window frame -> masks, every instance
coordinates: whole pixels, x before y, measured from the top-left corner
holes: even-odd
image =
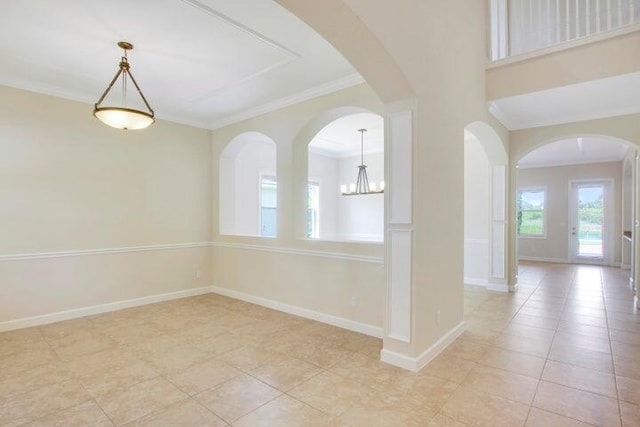
[[[547,221],[547,214],[548,206],[547,208],[548,192],[546,186],[527,186],[523,187],[519,187],[516,196],[516,232],[518,238],[533,239],[547,239],[547,230],[548,226]],[[517,223],[518,219],[518,214],[522,211],[518,204],[521,197],[521,193],[526,193],[529,192],[543,192],[542,225],[542,234],[521,234]]]
[[[320,240],[320,227],[321,205],[321,180],[317,178],[309,178],[307,181],[307,201],[309,200],[309,187],[314,185],[317,186],[318,192],[318,201],[317,199],[318,206],[316,218],[316,231],[317,237],[309,236],[307,232],[305,232],[306,239],[311,240]],[[307,221],[304,222],[308,224],[308,219],[309,207],[307,202],[306,210],[307,216]]]
[[[278,193],[278,181],[277,176],[274,172],[261,170],[259,173],[258,186],[258,235],[257,237],[273,239],[278,237],[277,213],[278,205],[277,201]],[[276,213],[276,228],[274,236],[262,235],[262,211],[263,207],[262,200],[262,194],[263,180],[266,179],[270,180],[276,183],[276,203],[274,208]]]

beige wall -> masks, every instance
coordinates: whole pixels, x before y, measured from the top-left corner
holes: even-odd
[[[487,85],[487,99],[491,100],[559,87],[599,79],[636,72],[640,70],[640,56],[637,49],[640,44],[640,32],[635,32],[596,42],[589,43],[541,56],[506,64],[499,63],[496,67],[488,69],[486,73]]]
[[[380,113],[382,105],[370,88],[364,84],[289,107],[213,131],[212,136],[213,193],[212,212],[214,251],[212,259],[213,271],[213,285],[224,290],[242,293],[242,297],[255,297],[325,314],[381,329],[383,316],[385,279],[383,262],[383,244],[365,244],[341,242],[314,241],[305,239],[307,165],[308,157],[307,146],[317,131],[342,114],[347,114],[366,110]],[[278,204],[278,236],[274,238],[220,235],[218,231],[218,157],[234,137],[245,132],[262,132],[277,144]],[[337,184],[333,190],[340,191]]]
[[[600,179],[610,179],[614,180],[613,208],[613,221],[614,228],[608,237],[612,238],[613,263],[618,265],[621,261],[621,237],[622,199],[621,195],[622,181],[622,162],[609,162],[593,164],[519,169],[517,178],[518,188],[529,187],[546,187],[546,236],[542,238],[518,238],[518,257],[535,258],[549,261],[568,262],[571,258],[569,251],[569,203],[570,195],[569,184],[571,180]]]
[[[93,117],[91,105],[0,86],[0,265],[0,322],[66,310],[200,287],[210,285],[210,247],[190,247],[130,252],[127,248],[148,246],[208,242],[211,235],[211,159],[210,131],[159,121],[147,130],[123,132],[105,126]],[[54,252],[123,249],[123,253],[102,253],[80,256],[41,258]],[[22,254],[21,261],[10,255]]]

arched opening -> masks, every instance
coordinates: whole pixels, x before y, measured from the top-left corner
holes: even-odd
[[[506,258],[507,230],[506,224],[507,168],[507,155],[500,137],[489,125],[481,122],[475,122],[465,127],[464,150],[464,193],[465,203],[464,226],[465,251],[464,262],[464,278],[466,284],[486,286],[490,289],[505,291],[509,290],[507,283],[507,262]]]
[[[220,234],[271,237],[277,237],[277,175],[276,164],[277,148],[275,142],[267,136],[258,132],[246,132],[237,136],[230,141],[221,154],[219,160],[220,175],[219,198]]]
[[[594,134],[580,134],[557,137],[534,145],[517,159],[517,174],[514,194],[517,262],[540,261],[579,264],[595,264],[633,268],[633,247],[632,226],[636,217],[635,207],[636,181],[636,147],[627,141],[610,136]]]
[[[339,241],[359,241],[382,242],[384,233],[384,182],[384,121],[381,116],[371,113],[358,113],[344,116],[333,121],[321,129],[308,144],[307,207],[306,238],[313,239]],[[360,165],[364,165],[371,194],[354,194]],[[364,129],[363,133],[358,131]]]

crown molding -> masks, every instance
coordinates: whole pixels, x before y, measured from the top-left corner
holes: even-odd
[[[342,90],[366,82],[361,75],[355,73],[332,81],[274,101],[247,109],[237,114],[231,115],[213,122],[209,124],[208,128],[212,130],[218,129],[287,107],[293,105],[315,98]]]

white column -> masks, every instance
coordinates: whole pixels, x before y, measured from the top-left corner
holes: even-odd
[[[412,199],[413,195],[413,149],[414,129],[413,125],[414,115],[414,105],[411,100],[387,106],[385,116],[385,183],[386,260],[387,276],[387,299],[384,332],[384,347],[381,353],[381,359],[386,362],[406,369],[415,370],[415,364],[402,348],[409,349],[412,343],[412,259],[413,231]]]

